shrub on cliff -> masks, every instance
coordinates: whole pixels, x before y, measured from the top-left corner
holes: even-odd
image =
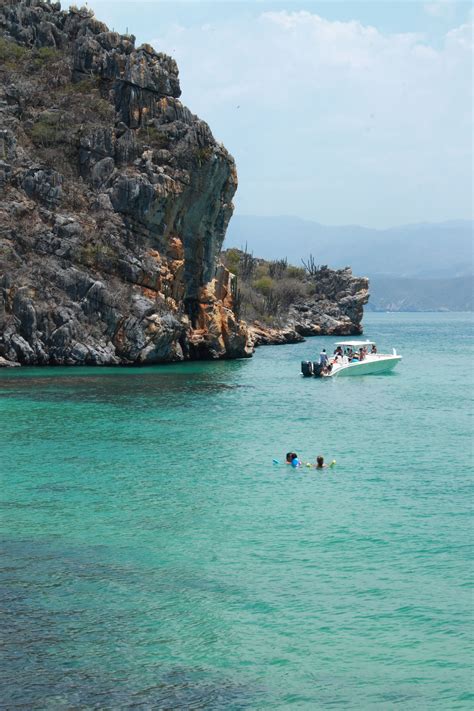
[[[62,53],[58,50],[54,48],[48,47],[40,47],[34,54],[33,60],[35,68],[40,69],[40,68],[58,60],[62,58]]]
[[[282,259],[269,262],[268,267],[268,272],[271,278],[275,279],[279,279],[283,277],[287,272],[288,266],[287,258]]]
[[[262,295],[267,296],[274,290],[275,284],[274,280],[269,276],[263,275],[253,283],[253,288]]]
[[[58,142],[61,125],[63,121],[63,118],[59,112],[45,112],[39,116],[38,120],[32,127],[30,131],[30,136],[35,145],[44,146],[54,145]]]
[[[286,277],[290,279],[294,279],[303,280],[307,277],[306,272],[304,268],[293,266],[295,265],[288,265],[286,272]]]
[[[279,281],[275,284],[274,291],[280,308],[287,309],[291,305],[307,298],[310,292],[311,285],[305,282],[300,281],[298,277],[296,279],[288,277]]]
[[[101,83],[101,78],[92,76],[85,79],[81,79],[81,81],[77,81],[70,83],[64,87],[64,92],[68,94],[79,94],[87,96],[99,90]]]
[[[235,248],[231,248],[222,253],[225,255],[224,259],[226,267],[230,270],[229,271],[238,277],[240,273],[240,259],[241,251]]]
[[[259,321],[270,327],[278,327],[287,317],[289,306],[308,298],[315,287],[303,268],[296,267],[288,264],[286,259],[270,261],[256,258],[245,250],[233,248],[223,252],[221,256],[226,267],[237,277],[240,302],[240,311],[243,318],[250,322]]]
[[[8,66],[13,65],[19,60],[23,58],[28,52],[26,48],[19,45],[13,42],[0,37],[0,61]]]
[[[199,147],[195,152],[195,157],[197,162],[199,166],[201,166],[210,160],[213,154],[213,150],[212,146],[206,146],[204,147]]]

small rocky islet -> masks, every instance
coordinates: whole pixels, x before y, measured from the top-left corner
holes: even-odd
[[[208,125],[181,103],[177,63],[147,44],[135,48],[135,37],[111,31],[86,8],[61,10],[60,4],[36,0],[2,3],[0,16],[0,365],[91,365],[147,364],[188,360],[250,357],[257,344],[296,342],[309,335],[361,333],[362,308],[368,299],[368,279],[354,277],[350,269],[334,270],[324,267],[315,272],[310,296],[296,298],[276,324],[243,321],[235,304],[239,293],[236,276],[225,265],[221,252],[237,186],[236,162],[222,144],[216,142]]]

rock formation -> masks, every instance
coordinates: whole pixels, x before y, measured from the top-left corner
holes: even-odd
[[[141,364],[191,359],[248,357],[256,344],[294,342],[306,335],[359,332],[367,286],[346,271],[324,273],[309,301],[295,301],[283,326],[273,331],[255,324],[250,328],[236,317],[236,278],[218,261],[238,181],[234,161],[225,148],[214,140],[210,128],[181,103],[177,66],[173,59],[147,45],[135,47],[135,37],[111,32],[86,8],[61,11],[60,4],[43,0],[0,0],[0,364]]]
[[[232,200],[237,184],[235,163],[224,147],[215,141],[208,126],[181,104],[177,63],[147,45],[135,48],[135,38],[111,32],[86,9],[62,12],[59,4],[36,0],[7,1],[0,6],[0,354],[3,361],[27,364],[100,364],[149,363],[201,358],[236,358],[250,355],[253,349],[246,326],[235,318],[232,308],[231,275],[217,260],[233,208]]]
[[[294,305],[290,309],[289,320],[294,326],[296,331],[303,336],[324,335],[358,335],[362,333],[363,306],[367,303],[369,297],[368,286],[368,279],[364,277],[354,277],[350,268],[334,270],[321,266],[311,278],[313,286],[311,299]]]
[[[363,277],[354,277],[350,268],[337,270],[321,267],[311,277],[311,296],[299,299],[291,305],[281,327],[277,329],[266,327],[259,323],[251,327],[252,339],[255,345],[270,345],[303,341],[305,336],[328,335],[360,335],[362,331],[363,308],[369,299],[368,279]]]

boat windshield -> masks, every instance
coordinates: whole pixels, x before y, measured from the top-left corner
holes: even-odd
[[[354,340],[349,340],[347,341],[336,342],[335,345],[336,347],[340,346],[344,348],[345,347],[350,347],[354,350],[358,349],[357,350],[361,347],[367,347],[375,345],[375,342],[367,340],[366,341]]]
[[[377,352],[375,342],[371,341],[346,341],[335,343],[336,347],[334,353],[334,357],[335,359],[347,357],[350,362],[364,359],[367,355]]]

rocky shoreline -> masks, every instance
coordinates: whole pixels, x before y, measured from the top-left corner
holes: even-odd
[[[287,322],[276,330],[246,323],[235,314],[235,278],[218,258],[233,209],[232,199],[238,184],[234,160],[222,144],[216,142],[208,125],[181,103],[176,61],[146,45],[135,47],[135,37],[112,32],[86,8],[61,11],[60,4],[43,0],[21,0],[0,6],[0,365],[119,365],[250,357],[256,344],[294,342],[307,335],[359,332],[366,289],[352,274],[328,271],[310,302],[291,305]]]

